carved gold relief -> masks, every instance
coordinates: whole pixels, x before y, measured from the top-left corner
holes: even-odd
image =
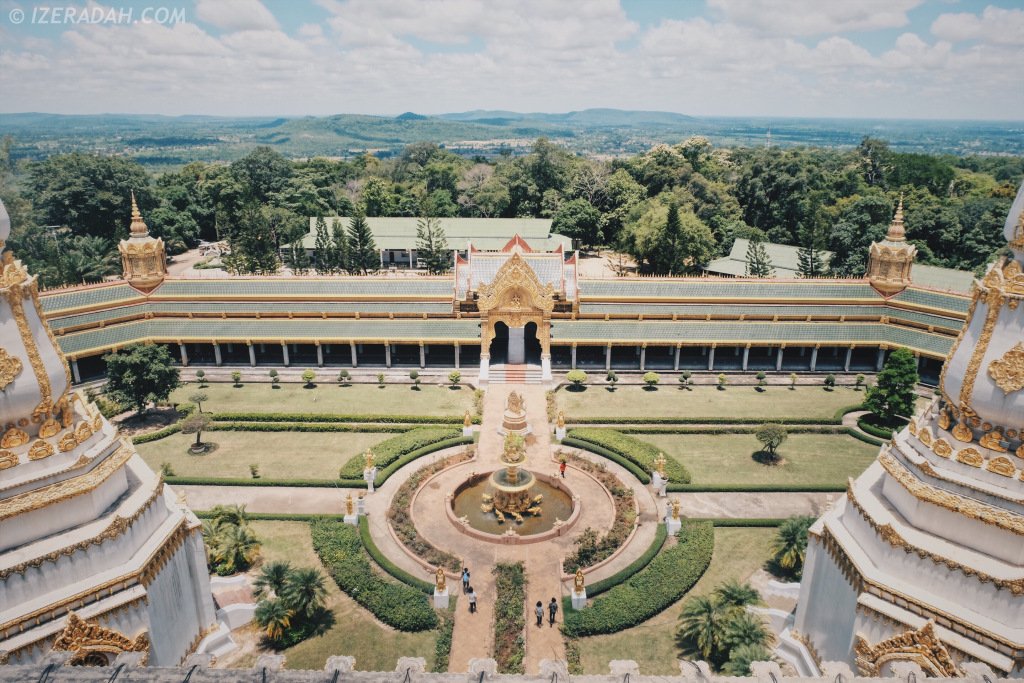
[[[16,427],[10,427],[4,434],[0,442],[0,447],[5,448],[15,448],[26,444],[30,439],[29,435],[23,430]]]
[[[32,445],[28,453],[29,460],[39,460],[53,455],[55,451],[52,445],[41,439],[37,439]]]
[[[911,435],[917,436],[918,432],[918,428],[917,424],[915,420],[910,420],[908,424],[908,430]]]
[[[953,437],[959,441],[965,443],[970,443],[973,439],[973,434],[971,430],[964,421],[959,421],[952,431]]]
[[[979,439],[979,445],[990,450],[1001,452],[1007,452],[1008,449],[1002,445],[1003,439],[1002,433],[999,429],[995,429],[987,432]]]
[[[48,413],[52,405],[52,399],[50,381],[24,310],[24,291],[22,284],[13,284],[4,292],[9,304],[25,349],[38,384],[41,396],[40,401],[33,414]]]
[[[4,349],[0,347],[0,391],[4,390],[20,373],[23,367],[22,362],[19,358],[12,356]]]
[[[9,450],[0,450],[0,470],[7,469],[16,466],[18,463],[18,456]]]
[[[39,436],[42,438],[49,438],[55,436],[61,429],[60,423],[58,423],[54,418],[49,418],[40,425]]]
[[[921,442],[926,446],[931,446],[933,439],[932,434],[930,428],[927,428],[919,430],[918,437]]]
[[[1009,350],[1000,358],[991,362],[988,367],[988,373],[993,380],[1005,394],[1021,390],[1024,386],[1024,343],[1019,343]]]
[[[92,429],[88,422],[83,421],[78,423],[75,429],[75,436],[79,443],[83,443],[91,437],[93,433]]]
[[[94,415],[91,422],[93,433],[97,433],[101,431],[103,419],[101,414],[97,413],[98,414]]]
[[[78,444],[78,443],[73,433],[70,431],[65,432],[59,441],[58,447],[61,452],[68,452],[74,449]]]
[[[144,631],[132,640],[115,630],[103,627],[96,623],[84,621],[75,612],[69,612],[67,625],[57,636],[51,648],[56,651],[68,651],[73,653],[70,665],[85,663],[90,653],[102,653],[109,656],[111,661],[119,654],[127,652],[143,652],[143,665],[148,658],[150,649],[148,634]]]
[[[1012,461],[1008,458],[1001,456],[989,460],[986,464],[986,468],[987,470],[1005,477],[1012,477],[1014,474],[1016,469]]]
[[[953,451],[951,446],[945,439],[939,439],[935,441],[932,449],[935,454],[945,458],[949,458]]]
[[[939,412],[938,421],[938,426],[944,430],[948,430],[950,426],[951,422],[950,416],[948,411],[944,409]]]
[[[973,467],[981,467],[985,459],[977,449],[970,447],[958,451],[956,455],[956,460]]]
[[[856,635],[854,645],[857,666],[861,675],[878,678],[884,665],[892,662],[905,661],[916,663],[929,676],[943,678],[954,678],[962,675],[943,643],[936,636],[934,630],[934,621],[929,620],[920,630],[909,630],[901,634],[880,642],[873,646],[860,634]]]

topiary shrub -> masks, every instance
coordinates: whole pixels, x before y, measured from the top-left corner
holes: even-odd
[[[656,388],[656,386],[660,381],[660,376],[657,372],[649,371],[644,374],[642,378],[645,384],[647,389],[652,390]]]
[[[604,428],[578,428],[569,431],[567,437],[586,444],[594,444],[614,453],[637,465],[648,475],[655,470],[654,462],[660,451],[653,445],[612,429]],[[673,458],[666,458],[666,474],[672,483],[690,483],[691,475],[685,467]]]
[[[573,386],[572,388],[577,391],[581,390],[588,380],[587,374],[583,371],[575,368],[567,373],[566,378]]]

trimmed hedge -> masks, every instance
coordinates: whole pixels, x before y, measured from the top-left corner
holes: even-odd
[[[616,430],[624,434],[695,434],[716,435],[739,434],[752,434],[756,432],[760,425],[750,425],[744,424],[718,427],[702,426],[688,426],[662,427],[656,426],[620,427]],[[845,434],[847,428],[840,425],[826,424],[824,425],[799,425],[787,426],[787,433],[791,434],[804,433]]]
[[[654,472],[655,467],[654,462],[659,453],[659,449],[653,445],[639,440],[612,429],[600,428],[578,428],[570,431],[568,435],[577,440],[586,442],[600,446],[621,456],[631,461],[649,474]],[[666,475],[670,481],[681,483],[688,483],[692,480],[690,474],[686,468],[673,458],[667,458],[665,467]]]
[[[132,444],[139,445],[159,440],[180,432],[181,428],[180,422],[168,426],[156,431],[132,437]]]
[[[640,467],[624,457],[614,452],[587,441],[579,440],[568,436],[560,442],[564,446],[577,448],[591,452],[613,461],[627,469],[632,474],[643,484],[649,484],[651,480],[650,475]]]
[[[847,428],[847,434],[861,441],[872,445],[879,446],[883,445],[888,439],[882,440],[861,432],[853,428]]]
[[[665,523],[658,523],[656,531],[656,535],[650,546],[639,558],[622,570],[604,579],[587,586],[588,597],[594,597],[622,583],[646,567],[661,550],[668,536],[667,529]]]
[[[765,528],[771,528],[778,527],[787,520],[784,518],[690,518],[696,521],[704,521],[711,522],[716,528],[721,527],[733,527],[748,528],[752,527]]]
[[[404,433],[418,427],[407,425],[386,425],[331,423],[299,423],[277,422],[212,422],[205,431],[238,431],[261,432],[348,432],[371,433]]]
[[[657,555],[647,567],[596,599],[585,610],[577,611],[571,610],[571,597],[563,601],[564,623],[561,630],[567,637],[578,637],[618,632],[639,624],[656,615],[680,599],[705,572],[710,563],[714,547],[714,526],[709,522],[684,521],[677,545]]]
[[[849,413],[861,410],[863,410],[863,402],[858,404],[850,405],[838,409],[834,415],[835,418],[841,422],[843,417],[844,416]]]
[[[766,420],[762,417],[672,417],[668,418],[640,417],[626,418],[619,416],[608,417],[572,418],[568,420],[571,424],[588,425],[598,424],[621,425],[674,424],[747,424],[758,425]],[[770,421],[788,425],[830,425],[841,424],[842,420],[841,415],[830,418],[792,417],[775,418]]]
[[[438,617],[423,592],[408,585],[384,579],[373,570],[357,529],[351,525],[334,521],[318,520],[310,524],[313,547],[339,588],[384,623],[401,631],[416,632],[434,629],[438,626]]]
[[[461,436],[461,430],[445,427],[421,427],[398,435],[383,441],[372,447],[375,458],[375,463],[379,471],[384,470],[402,456],[420,449],[426,446]],[[353,479],[361,477],[365,464],[363,454],[358,454],[349,459],[340,470],[339,477]]]
[[[453,595],[450,599],[450,605],[448,610],[439,612],[439,624],[438,633],[435,643],[435,652],[432,673],[444,673],[448,671],[453,634],[455,610],[458,596]]]
[[[367,488],[366,482],[361,479],[285,479],[221,478],[174,476],[165,478],[166,483],[174,485],[238,486],[266,487],[336,488]]]
[[[874,425],[862,417],[857,420],[857,426],[863,431],[871,435],[881,439],[888,440],[892,438],[897,429],[887,428]]]
[[[348,414],[290,413],[216,413],[212,415],[214,421],[223,422],[297,422],[320,423],[376,423],[419,424],[462,424],[464,416],[456,416],[391,415],[385,414]],[[479,417],[475,417],[473,421],[479,423]]]
[[[389,560],[379,549],[373,540],[369,530],[367,516],[360,516],[358,524],[360,539],[365,549],[372,559],[385,571],[396,579],[428,595],[432,595],[434,590],[434,584],[416,577],[402,569]]]
[[[392,475],[399,469],[409,463],[416,459],[437,451],[456,446],[463,445],[469,445],[475,442],[473,437],[465,437],[461,436],[433,443],[403,455],[379,472],[375,481],[375,486],[379,487]]]
[[[491,572],[495,578],[494,628],[494,649],[493,656],[497,664],[497,673],[514,674],[524,674],[525,634],[525,607],[527,582],[523,562],[514,563],[498,563]]]
[[[291,513],[258,513],[246,512],[246,517],[251,521],[285,521],[310,522],[325,519],[340,521],[343,520],[344,515],[322,514]],[[214,516],[213,511],[208,510],[204,511],[197,511],[193,510],[194,514],[201,519],[210,519]]]
[[[717,485],[705,484],[676,484],[669,482],[667,490],[671,492],[770,492],[788,493],[801,492],[845,492],[846,484],[799,484],[795,485],[785,484],[721,484]]]

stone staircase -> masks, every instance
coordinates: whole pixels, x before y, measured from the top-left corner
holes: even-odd
[[[540,365],[528,364],[500,364],[491,366],[489,370],[489,383],[494,384],[542,384],[542,371]]]

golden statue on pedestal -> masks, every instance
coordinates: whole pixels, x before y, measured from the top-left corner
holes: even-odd
[[[574,592],[577,594],[582,594],[585,589],[585,578],[582,569],[578,568],[575,574],[574,579]]]
[[[655,468],[658,473],[662,479],[666,479],[665,474],[666,459],[663,453],[659,453],[657,458],[654,461]]]
[[[435,571],[435,588],[437,593],[443,593],[446,589],[446,577],[443,568],[439,567]]]
[[[680,520],[680,511],[681,505],[680,500],[677,498],[672,500],[670,504],[671,508],[671,516],[673,520]]]
[[[354,514],[355,507],[354,506],[354,502],[351,491],[349,491],[345,503],[346,515],[350,516]]]
[[[521,413],[524,409],[524,398],[517,392],[512,390],[507,399],[506,408],[509,412],[516,413]]]

